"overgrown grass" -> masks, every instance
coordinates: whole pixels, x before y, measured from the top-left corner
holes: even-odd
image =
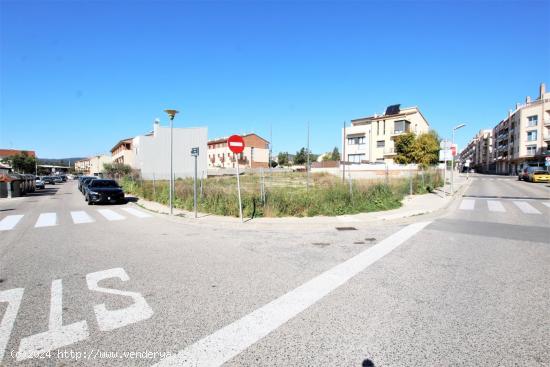
[[[394,209],[400,207],[402,198],[408,194],[411,187],[414,194],[421,194],[429,192],[442,184],[442,179],[437,172],[418,174],[412,178],[412,182],[407,178],[391,178],[387,180],[353,180],[351,195],[348,182],[343,182],[337,177],[327,174],[312,174],[309,190],[305,186],[305,175],[297,173],[273,174],[277,177],[266,177],[264,181],[266,187],[265,204],[262,200],[260,186],[261,178],[256,175],[241,175],[243,215],[247,217],[270,217],[293,216],[300,217],[322,215],[329,216]],[[214,177],[203,181],[202,195],[198,194],[198,211],[220,215],[239,216],[236,177],[231,177]],[[168,181],[145,181],[126,178],[120,182],[126,192],[143,198],[165,204],[169,203]],[[177,179],[175,185],[175,194],[174,203],[175,207],[189,210],[193,210],[193,179]]]

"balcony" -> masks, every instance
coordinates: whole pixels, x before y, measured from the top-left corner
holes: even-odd
[[[395,148],[391,147],[387,147],[389,148],[384,148],[384,156],[395,156],[397,154],[395,150]]]
[[[550,132],[547,133],[543,135],[543,140],[546,142],[550,142]]]
[[[546,118],[545,120],[544,118],[543,125],[549,127],[550,127],[550,118]]]

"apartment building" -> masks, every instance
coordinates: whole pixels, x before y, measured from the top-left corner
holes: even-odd
[[[412,132],[416,134],[425,133],[429,131],[429,124],[418,108],[414,107],[400,108],[400,104],[388,106],[384,114],[371,116],[352,120],[351,126],[346,127],[342,130],[343,142],[343,159],[352,163],[372,163],[379,162],[392,163],[396,154],[394,146],[394,138],[405,133]]]
[[[126,164],[139,171],[144,179],[159,179],[164,180],[170,178],[170,127],[161,125],[156,120],[153,126],[153,131],[147,134],[121,140],[111,149],[112,162]],[[199,153],[197,167],[199,174],[207,169],[207,127],[192,127],[190,128],[173,128],[173,171],[176,178],[192,177],[194,173],[194,159],[191,155],[191,148],[198,147]]]
[[[492,130],[483,130],[473,138],[469,145],[473,143],[476,147],[472,152],[467,148],[462,152],[460,157],[463,162],[471,155],[474,167],[480,166],[479,172],[485,172],[501,174],[514,175],[527,166],[544,166],[545,157],[550,156],[550,93],[546,92],[545,84],[541,83],[539,89],[539,97],[533,100],[528,96],[523,104],[517,103],[514,109],[509,111],[507,117],[500,121]]]
[[[232,153],[229,149],[227,142],[228,137],[221,138],[212,140],[208,142],[208,168],[235,168],[238,162],[239,167],[258,168],[269,168],[269,141],[253,133],[241,135],[245,143],[245,148],[242,154],[238,154]]]
[[[473,168],[476,172],[485,173],[495,172],[495,166],[493,162],[493,130],[489,129],[484,130],[480,130],[472,140],[468,144],[460,154],[460,161],[464,163],[469,160],[470,162],[470,168]]]
[[[528,96],[523,104],[517,104],[514,110],[509,111],[508,117],[499,122],[493,129],[494,142],[493,147],[493,160],[495,164],[496,174],[510,174],[515,175],[518,171],[527,166],[544,166],[545,157],[550,155],[550,93],[546,92],[545,84],[541,82],[538,99],[533,100]]]
[[[112,161],[112,157],[108,155],[104,154],[105,155],[98,155],[86,158],[75,162],[75,170],[80,173],[91,176],[97,176],[101,175],[104,171],[104,164],[111,163]]]

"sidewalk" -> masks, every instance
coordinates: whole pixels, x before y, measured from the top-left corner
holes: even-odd
[[[276,225],[278,229],[290,229],[298,227],[306,227],[347,226],[378,221],[399,219],[431,213],[446,209],[455,198],[468,187],[472,180],[467,180],[465,174],[455,174],[454,196],[449,195],[450,185],[446,185],[446,196],[441,188],[430,194],[407,196],[403,201],[402,207],[391,210],[330,217],[326,216],[304,217],[294,217],[244,218],[244,223],[241,223],[239,218],[200,213],[194,219],[194,213],[185,210],[173,208],[174,216],[170,218],[180,222],[214,226],[219,228],[241,226],[249,229],[272,228]],[[169,207],[159,203],[140,198],[135,205],[161,215],[168,215]]]

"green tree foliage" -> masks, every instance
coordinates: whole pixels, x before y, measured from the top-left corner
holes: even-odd
[[[278,163],[280,166],[284,166],[289,164],[288,157],[288,152],[280,152],[278,155]]]
[[[421,134],[417,136],[413,133],[409,133],[398,136],[395,139],[395,144],[396,156],[394,159],[396,163],[405,164],[415,163],[424,168],[431,165],[437,164],[439,153],[439,145],[440,139],[435,131],[429,131],[431,132]]]
[[[413,148],[413,152],[414,162],[418,164],[424,168],[428,166],[433,165],[438,163],[439,155],[439,148],[440,140],[436,132],[430,131],[430,132],[421,134],[417,137],[416,137]]]
[[[307,153],[305,148],[303,146],[296,154],[294,160],[294,164],[299,165],[305,164],[307,161]]]
[[[112,177],[119,177],[131,175],[132,169],[129,165],[126,165],[122,163],[105,163],[103,166],[105,174]]]
[[[37,162],[35,157],[29,155],[27,152],[24,151],[16,155],[6,158],[5,161],[12,167],[15,172],[22,173],[34,173],[36,168],[36,164]]]
[[[415,134],[410,132],[402,135],[397,136],[394,143],[396,155],[394,159],[395,162],[401,164],[409,164],[415,162],[413,154],[416,137]]]
[[[340,161],[340,155],[339,151],[337,147],[334,147],[334,148],[331,155],[331,160]]]

